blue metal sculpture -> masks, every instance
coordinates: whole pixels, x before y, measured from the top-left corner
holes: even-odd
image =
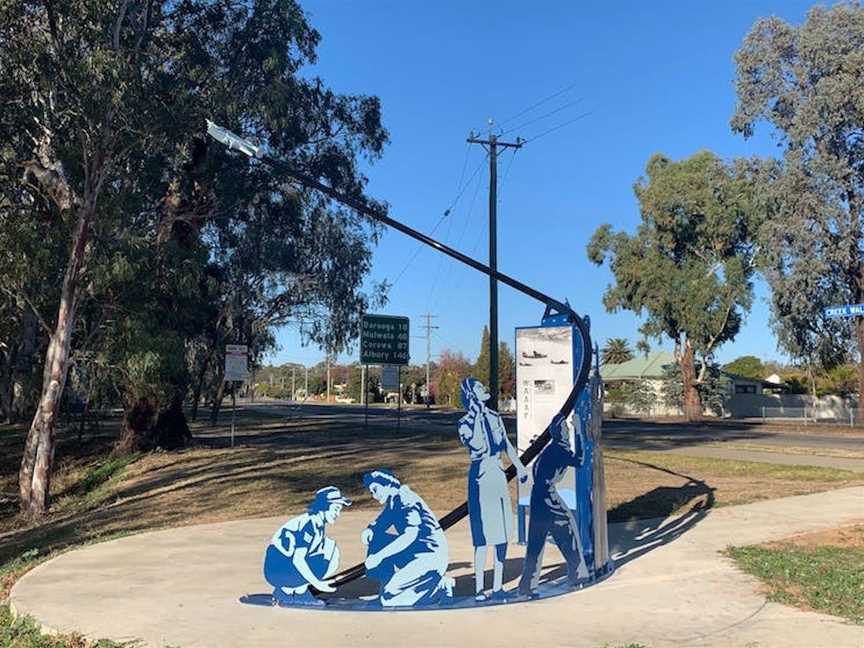
[[[487,599],[484,589],[484,575],[487,547],[494,546],[493,563],[493,586],[491,596],[492,600],[505,600],[506,596],[503,590],[503,574],[508,544],[513,537],[513,512],[506,475],[501,462],[501,454],[505,453],[516,468],[520,481],[527,480],[528,475],[507,435],[506,430],[499,414],[485,406],[490,394],[483,384],[474,378],[466,378],[461,385],[461,398],[467,413],[459,421],[458,429],[460,441],[467,448],[471,461],[468,476],[468,507],[472,540],[474,548],[475,600],[481,602]]]
[[[283,177],[293,179],[377,222],[397,230],[480,272],[541,302],[546,308],[542,323],[568,324],[574,331],[574,384],[549,427],[535,438],[519,459],[522,465],[528,465],[541,454],[533,473],[537,481],[531,495],[532,506],[529,536],[544,538],[550,533],[562,549],[570,567],[569,581],[576,584],[582,564],[579,530],[571,513],[561,502],[554,487],[561,466],[575,465],[575,453],[561,440],[565,434],[563,421],[572,414],[578,398],[587,390],[591,367],[591,344],[588,318],[580,317],[567,303],[559,301],[417,231],[390,217],[381,205],[363,196],[349,195],[292,166],[263,153],[263,149],[225,129],[208,122],[208,133],[217,140],[248,155],[257,157]],[[469,514],[469,502],[465,502],[438,521],[421,499],[391,476],[395,483],[379,485],[388,490],[382,502],[386,506],[367,539],[370,552],[365,562],[345,570],[322,584],[326,587],[337,587],[362,577],[370,570],[382,584],[380,606],[413,606],[431,601],[448,593],[452,581],[444,576],[447,550],[443,532]],[[596,391],[591,385],[590,438],[596,442],[591,471],[582,472],[582,499],[590,480],[592,502],[584,511],[602,511],[604,491]],[[605,521],[593,520],[593,535],[589,525],[583,525],[594,539],[594,569],[590,577],[596,579],[611,572],[605,538]],[[413,497],[418,503],[415,507],[421,521],[418,525],[408,521],[417,519],[410,513],[395,515],[407,536],[391,523],[400,535],[389,538],[384,524],[390,515],[389,508],[404,510]],[[534,594],[543,547],[532,552],[522,580],[527,582],[524,591]],[[423,548],[414,545],[424,527],[435,541],[425,543]],[[570,590],[556,583],[547,587],[545,595],[556,595]],[[503,472],[507,482],[516,476],[519,466],[515,462]],[[398,575],[408,566],[418,574],[410,583],[404,580],[409,574]],[[243,599],[250,604],[263,604],[261,595],[252,595]],[[402,547],[404,536],[416,537]],[[477,477],[477,492],[484,488]],[[485,523],[480,515],[485,541]],[[370,488],[379,481],[374,479],[369,482]],[[585,425],[580,425],[580,434],[585,432]],[[406,561],[400,569],[397,561]],[[399,494],[405,489],[405,500]],[[536,540],[530,546],[536,549]]]
[[[338,568],[340,554],[335,541],[325,536],[325,525],[334,523],[345,506],[350,506],[351,502],[335,487],[326,487],[316,492],[314,500],[308,505],[306,513],[291,519],[276,531],[266,551],[264,565],[264,577],[273,588],[273,603],[288,605],[324,605],[308,589],[312,587],[321,592],[332,592],[336,590],[329,581]]]
[[[543,552],[547,536],[551,535],[566,561],[568,570],[567,580],[569,585],[576,586],[580,579],[588,576],[583,557],[579,531],[572,513],[557,491],[556,485],[562,478],[568,468],[580,466],[583,458],[581,442],[575,452],[571,449],[567,429],[567,419],[559,414],[550,425],[551,440],[540,453],[533,466],[534,482],[530,499],[530,513],[526,554],[518,592],[524,596],[536,596],[542,562]]]
[[[363,481],[372,496],[384,509],[363,533],[360,540],[369,548],[365,563],[367,577],[380,583],[378,601],[382,607],[422,607],[441,603],[453,595],[453,579],[445,576],[448,563],[448,547],[446,537],[437,518],[422,498],[400,482],[397,477],[388,471],[380,469],[365,475]]]

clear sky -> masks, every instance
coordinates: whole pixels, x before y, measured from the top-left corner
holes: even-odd
[[[630,312],[607,313],[601,301],[611,273],[588,262],[585,247],[595,229],[605,221],[632,234],[640,218],[632,187],[652,154],[659,151],[677,160],[706,147],[725,158],[778,153],[765,127],[749,142],[731,132],[728,124],[735,105],[733,55],[756,18],[775,15],[800,24],[812,3],[792,0],[569,2],[492,0],[456,2],[308,0],[302,4],[322,37],[316,72],[334,91],[379,95],[391,140],[382,159],[368,169],[370,194],[390,203],[393,217],[429,233],[460,250],[487,261],[488,207],[488,168],[482,148],[465,144],[469,131],[482,129],[490,117],[512,138],[535,139],[517,153],[504,152],[499,160],[498,269],[556,298],[567,299],[577,312],[591,316],[593,337],[602,345],[608,337],[624,337],[636,343],[639,320]],[[385,313],[411,317],[411,363],[426,361],[421,313],[436,314],[432,356],[448,348],[476,357],[483,324],[488,321],[488,279],[427,248],[416,254],[419,244],[391,230],[376,248],[371,279],[395,281]],[[759,282],[754,306],[738,338],[717,351],[721,363],[746,354],[782,360],[770,329],[766,287]],[[538,324],[543,306],[503,285],[499,288],[500,338],[512,343],[514,327]],[[315,363],[324,357],[317,347],[301,347],[297,332],[289,328],[279,332],[280,351],[270,361]],[[570,86],[564,93],[515,119],[526,108]],[[546,131],[587,113],[583,118],[546,135]],[[356,360],[357,348],[339,360]],[[441,217],[459,197],[448,218]]]

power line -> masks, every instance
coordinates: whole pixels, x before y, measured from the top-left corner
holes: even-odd
[[[588,111],[580,115],[557,126],[551,128],[525,141],[525,143],[535,141],[540,138],[550,133],[551,133],[593,114],[593,111]]]
[[[580,97],[558,108],[538,117],[532,119],[516,127],[514,127],[502,132],[501,135],[504,135],[513,131],[518,130],[535,123],[560,112],[581,102],[582,98]]]
[[[477,176],[485,161],[485,156],[480,161],[467,181],[462,186],[461,184],[467,164],[468,157],[467,152],[459,182],[461,186],[457,186],[458,191],[454,199],[428,234],[433,234],[443,222],[451,213],[472,181]],[[399,273],[396,278],[389,288],[393,288],[424,249],[422,244],[419,243],[414,253]]]
[[[572,89],[578,85],[579,81],[576,81],[559,91],[533,104],[527,108],[499,123],[499,127],[511,122],[516,119],[553,99],[554,99]]]

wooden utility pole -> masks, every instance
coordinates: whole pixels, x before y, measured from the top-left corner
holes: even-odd
[[[489,303],[490,311],[489,325],[490,335],[490,346],[489,353],[490,361],[488,386],[491,397],[487,405],[492,409],[497,411],[499,390],[498,377],[498,323],[497,280],[494,274],[497,270],[497,157],[499,148],[507,148],[520,149],[524,141],[517,137],[516,142],[507,142],[499,141],[491,129],[492,123],[490,119],[490,131],[488,139],[484,140],[474,136],[473,131],[466,142],[482,145],[487,151],[489,155],[489,171],[490,175],[489,194],[489,267],[492,271],[489,277],[490,293]]]
[[[431,391],[431,374],[430,370],[431,358],[431,331],[440,327],[431,325],[431,319],[437,316],[428,313],[422,316],[426,319],[426,323],[424,327],[426,330],[427,352],[426,369],[426,389],[425,404],[427,409],[430,409]]]

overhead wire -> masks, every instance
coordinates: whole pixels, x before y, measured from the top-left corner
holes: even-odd
[[[581,114],[574,118],[547,130],[524,141],[523,143],[527,143],[532,142],[573,123],[593,114],[593,111],[588,111]]]
[[[516,130],[520,130],[526,127],[560,112],[581,102],[583,99],[580,97],[568,103],[538,117],[536,117],[518,126],[502,131],[501,136],[512,132]]]
[[[470,148],[470,144],[466,146],[466,155],[463,164],[456,195],[448,208],[446,208],[442,215],[430,231],[433,235],[443,222],[451,213],[474,178],[479,173],[480,169],[485,161],[485,157],[481,159],[469,178],[463,185],[462,183],[469,156]],[[411,256],[390,286],[391,289],[395,286],[423,250],[424,246],[419,243],[412,257]]]

